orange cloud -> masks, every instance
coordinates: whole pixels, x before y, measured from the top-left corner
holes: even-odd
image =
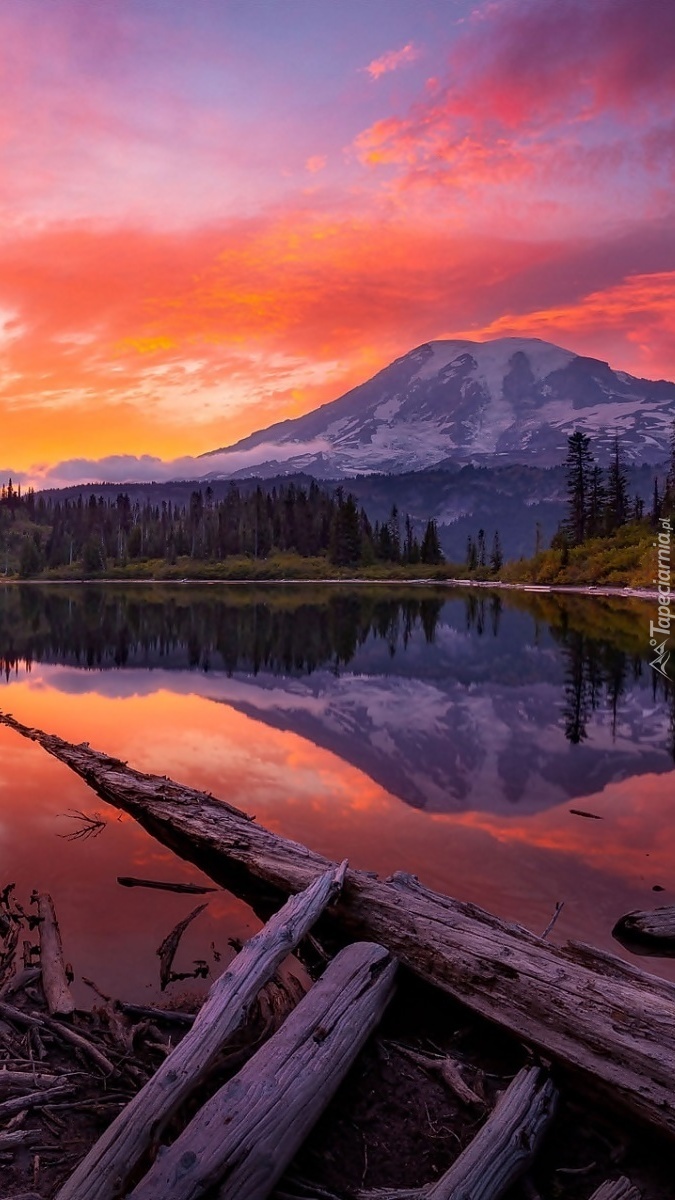
[[[372,79],[377,80],[383,75],[396,70],[406,64],[414,61],[420,57],[420,51],[412,43],[408,43],[399,50],[389,51],[378,58],[371,61],[365,69]]]
[[[316,155],[307,159],[305,166],[307,171],[313,174],[317,173],[325,169],[327,162],[327,157],[324,155]]]
[[[0,282],[0,467],[15,470],[67,458],[149,453],[170,459],[227,444],[282,417],[299,415],[343,393],[416,344],[441,336],[497,336],[505,332],[532,333],[614,361],[612,365],[672,377],[672,272],[626,277],[625,266],[638,257],[663,256],[661,241],[653,247],[640,231],[611,245],[468,236],[438,218],[421,222],[416,211],[393,213],[364,208],[362,215],[291,207],[254,218],[191,230],[113,229],[81,222],[46,228],[4,241]]]
[[[0,309],[4,313],[0,397],[3,414],[0,464],[17,468],[42,460],[133,451],[169,455],[199,452],[226,443],[284,415],[296,415],[354,385],[415,340],[427,340],[439,290],[446,292],[456,274],[468,274],[467,252],[451,242],[440,248],[433,233],[371,220],[324,216],[301,210],[195,231],[152,233],[138,229],[114,230],[82,224],[54,227],[4,243]],[[435,263],[432,274],[419,272],[420,261]]]
[[[575,349],[595,357],[606,358],[611,347],[615,347],[624,368],[637,375],[645,374],[649,378],[672,378],[675,366],[673,351],[675,344],[675,270],[660,273],[628,276],[616,285],[581,297],[574,303],[518,314],[509,313],[476,330],[464,331],[463,336],[497,337],[514,335],[551,338],[552,334]]]

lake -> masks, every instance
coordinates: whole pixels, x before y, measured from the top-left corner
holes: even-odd
[[[133,765],[211,792],[255,815],[259,822],[333,858],[385,874],[403,868],[433,887],[541,932],[564,900],[551,940],[580,939],[631,957],[610,936],[615,920],[628,910],[675,902],[675,699],[648,664],[650,602],[585,596],[420,587],[137,585],[7,585],[0,588],[0,654],[4,685],[0,707],[24,722],[121,757]],[[34,888],[52,893],[82,1005],[95,998],[82,977],[124,1000],[154,1002],[159,998],[157,946],[202,898],[118,885],[118,875],[209,884],[209,880],[150,837],[130,818],[103,804],[66,768],[6,728],[0,728],[0,887],[12,881],[23,905]],[[228,940],[249,936],[260,925],[249,907],[229,894],[216,890],[181,942],[174,969],[181,974],[208,969],[211,979],[233,953]],[[641,965],[675,979],[674,961],[656,957]],[[167,995],[179,1001],[184,989],[208,985],[188,978],[170,984]]]

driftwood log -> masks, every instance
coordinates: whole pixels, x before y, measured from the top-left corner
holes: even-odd
[[[662,1131],[675,1136],[675,985],[644,973],[612,955],[577,943],[555,946],[517,925],[503,922],[480,908],[427,890],[413,877],[398,873],[385,881],[361,871],[349,871],[335,914],[357,936],[383,944],[415,973],[558,1062],[579,1071],[611,1103],[623,1107]],[[116,759],[28,727],[5,715],[0,721],[34,741],[81,776],[102,799],[132,814],[147,830],[186,859],[204,867],[218,883],[241,893],[261,883],[284,893],[300,891],[330,866],[324,857],[264,829],[231,805],[169,780],[135,771]]]
[[[125,1184],[155,1143],[168,1121],[214,1066],[225,1043],[243,1023],[259,991],[315,922],[325,907],[333,901],[342,887],[346,866],[345,862],[339,867],[333,867],[314,880],[306,891],[289,899],[282,909],[244,947],[213,985],[191,1028],[164,1061],[157,1071],[112,1123],[59,1191],[57,1200],[110,1200],[125,1193]]]
[[[545,1133],[555,1114],[557,1093],[549,1077],[540,1067],[524,1067],[500,1097],[493,1111],[484,1124],[451,1166],[436,1182],[419,1188],[358,1190],[354,1195],[354,1200],[500,1200],[533,1163]],[[625,1200],[635,1200],[629,1193]],[[616,1200],[623,1200],[623,1195],[619,1194]],[[614,1200],[612,1196],[602,1200]]]
[[[675,906],[665,906],[651,910],[631,912],[620,918],[612,931],[613,936],[620,942],[629,947],[634,946],[657,953],[660,951],[669,956],[675,955]]]
[[[426,1191],[427,1200],[458,1200],[462,1197],[469,1197],[473,1200],[499,1200],[533,1162],[544,1134],[555,1112],[556,1092],[549,1078],[537,1066],[522,1069],[500,1098],[490,1117],[448,1171]]]
[[[49,1013],[53,1016],[70,1016],[74,1011],[75,1005],[66,974],[60,932],[52,899],[48,893],[42,893],[37,898],[39,920],[40,954],[42,985]]]
[[[231,1080],[209,1099],[173,1144],[159,1158],[130,1196],[130,1200],[196,1200],[200,1197],[217,1194],[218,1200],[265,1200],[329,1102],[371,1032],[376,1027],[393,992],[396,963],[384,948],[370,943],[354,943],[340,952],[280,1029]]]
[[[641,1194],[639,1190],[633,1186],[627,1178],[623,1177],[616,1181],[608,1181],[601,1185],[593,1194],[590,1200],[641,1200]]]

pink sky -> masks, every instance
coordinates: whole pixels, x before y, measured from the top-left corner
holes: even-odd
[[[596,0],[502,0],[475,6],[464,1],[371,0],[364,6],[300,0],[202,0],[192,7],[172,0],[121,0],[96,7],[82,0],[5,0],[0,13],[0,466],[36,479],[62,460],[150,454],[166,459],[203,452],[334,398],[419,342],[446,336],[537,335],[643,376],[675,378],[675,244],[672,194],[675,165],[675,10],[668,0]]]

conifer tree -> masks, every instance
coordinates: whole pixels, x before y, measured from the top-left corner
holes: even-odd
[[[604,532],[605,522],[605,512],[607,500],[607,491],[604,484],[602,468],[597,464],[592,467],[590,479],[590,488],[587,519],[587,536],[592,537],[600,536]]]
[[[616,435],[607,478],[606,529],[610,533],[624,525],[628,518],[629,505],[625,464],[620,448],[618,435]]]
[[[658,477],[654,477],[654,482],[652,506],[650,517],[652,524],[656,525],[662,513],[662,503],[660,494]]]
[[[668,467],[663,499],[662,509],[667,515],[671,515],[675,513],[675,418],[672,425],[670,441],[670,449]]]
[[[495,530],[490,557],[490,567],[494,573],[498,573],[501,569],[504,560],[499,531]]]
[[[568,542],[574,545],[581,543],[587,535],[589,498],[594,460],[590,450],[590,438],[579,430],[568,437],[568,450],[565,464],[566,472],[568,503],[568,511],[565,527]]]
[[[437,565],[443,562],[444,558],[439,539],[437,523],[432,517],[427,524],[422,542],[420,553],[421,561],[426,564]]]

